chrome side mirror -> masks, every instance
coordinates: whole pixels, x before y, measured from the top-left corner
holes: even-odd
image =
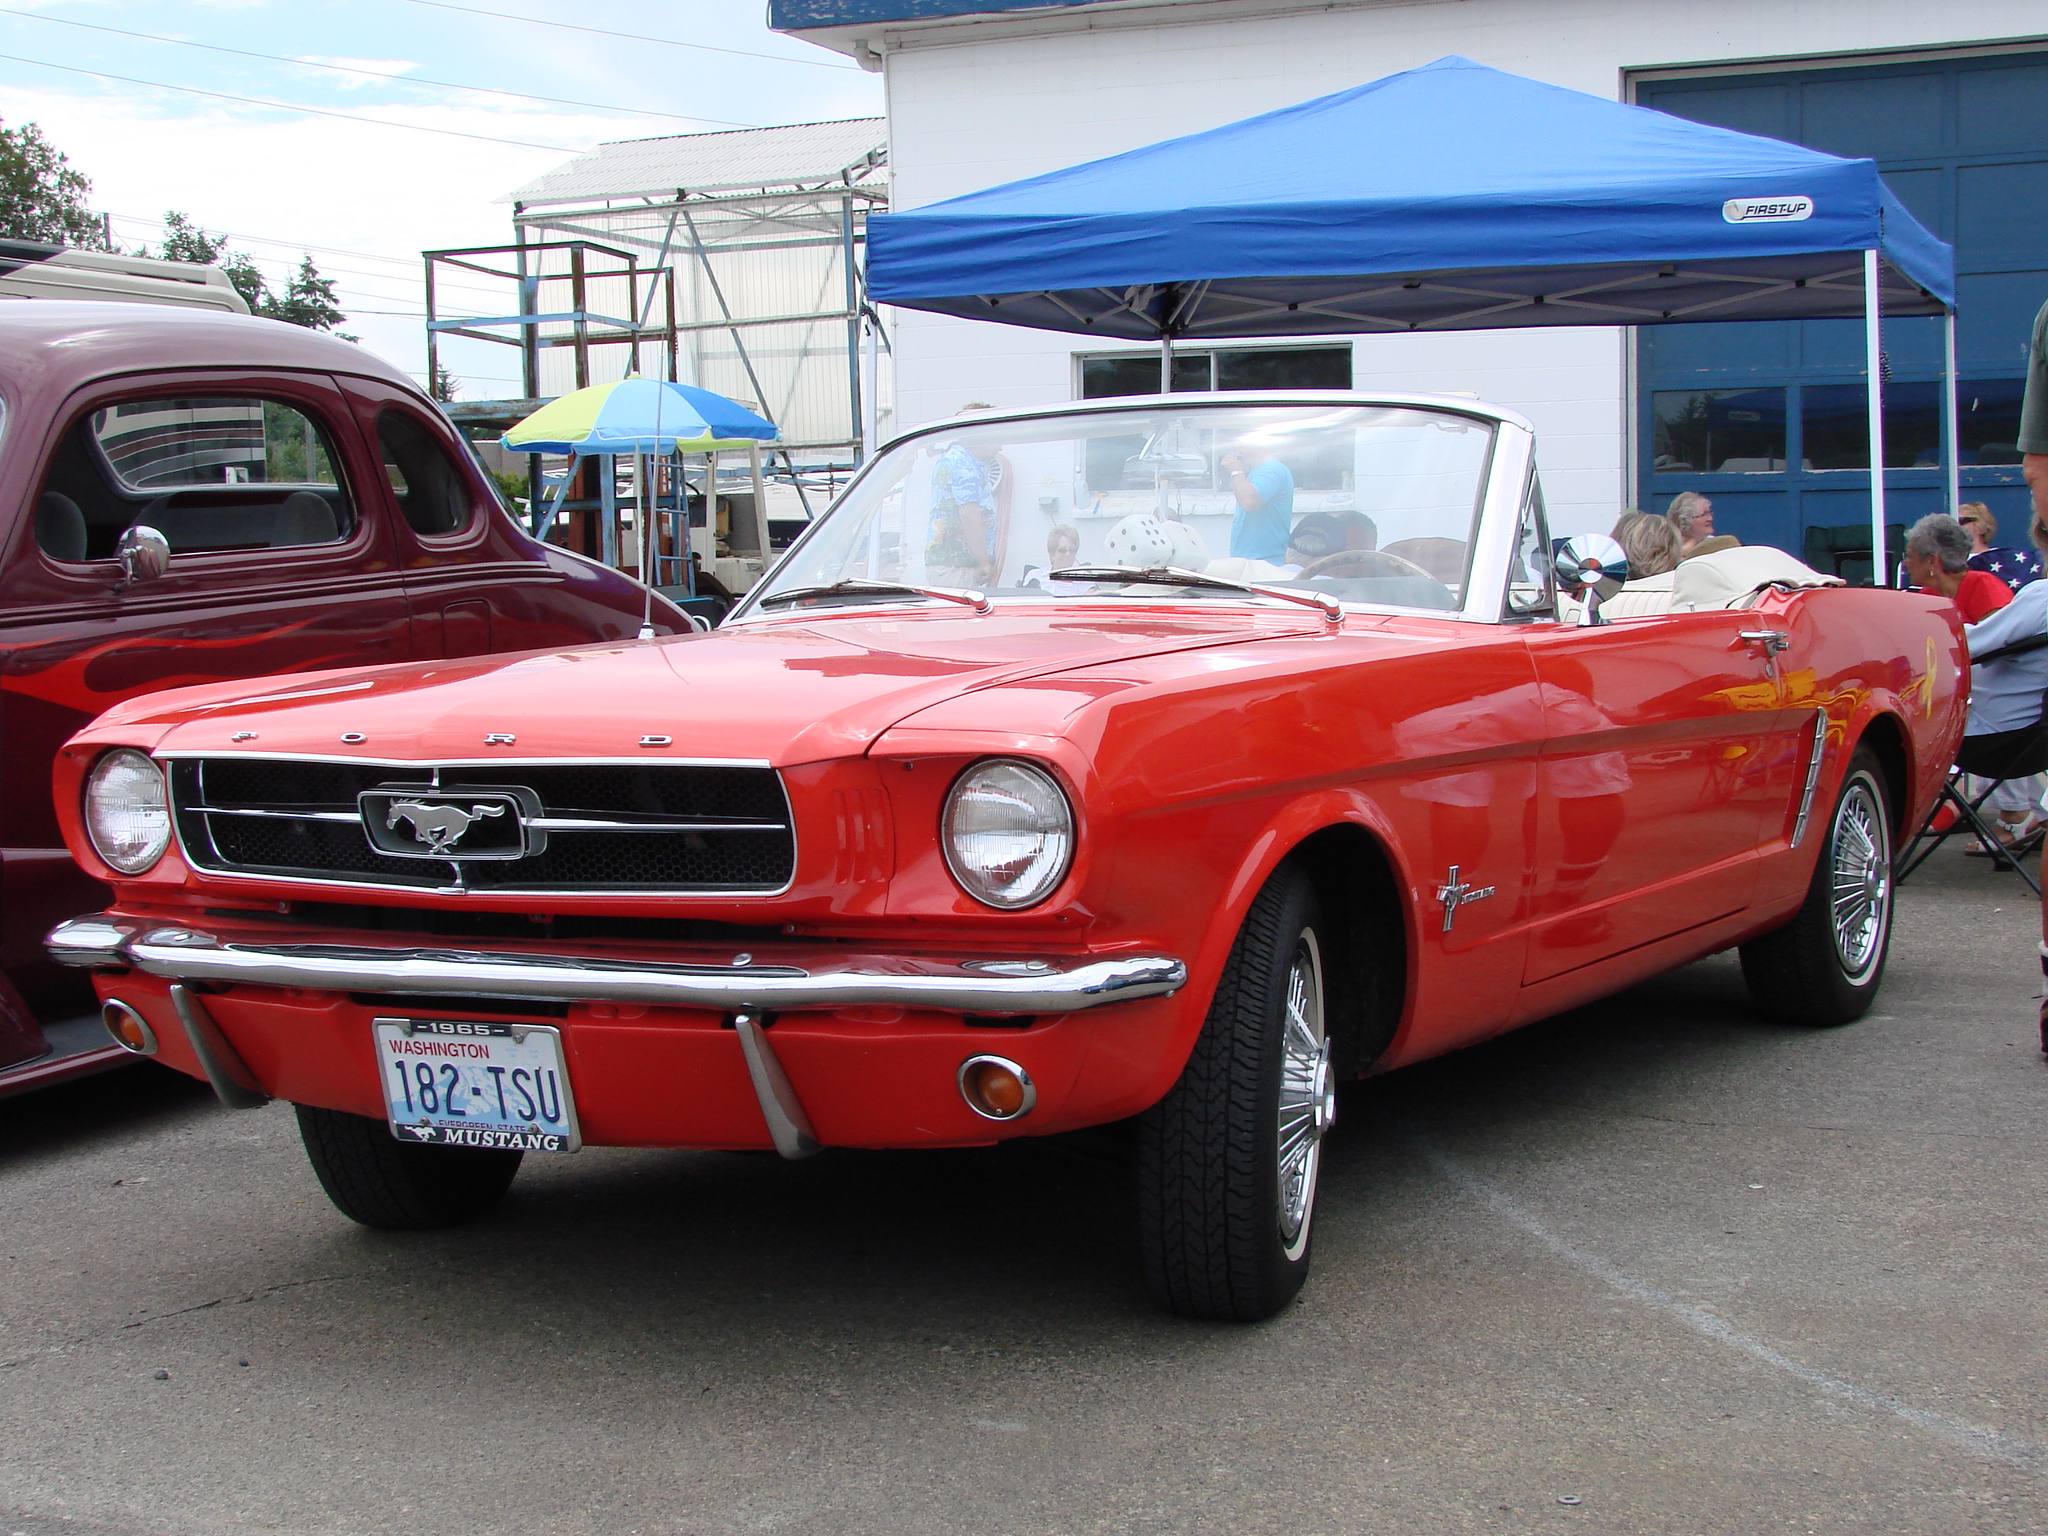
[[[161,578],[167,569],[171,554],[167,539],[158,529],[142,524],[135,524],[123,531],[117,543],[116,554],[123,574],[117,590]]]

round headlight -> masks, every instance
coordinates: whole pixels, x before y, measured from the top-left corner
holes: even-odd
[[[1018,760],[992,759],[975,764],[959,777],[948,796],[942,818],[942,842],[948,865],[959,884],[975,899],[998,908],[1018,910],[1047,897],[1065,875],[1074,844],[1074,820],[1067,798],[1048,772]]]
[[[124,874],[141,874],[153,866],[168,848],[171,829],[165,782],[159,767],[141,751],[123,748],[105,753],[91,770],[84,789],[84,819],[93,848],[108,865]]]

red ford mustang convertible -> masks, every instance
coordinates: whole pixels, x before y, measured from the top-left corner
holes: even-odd
[[[956,1147],[1133,1120],[1145,1277],[1162,1304],[1197,1317],[1264,1318],[1303,1283],[1334,1083],[1453,1050],[1736,945],[1759,1010],[1782,1021],[1840,1025],[1869,1008],[1886,963],[1895,841],[1928,809],[1963,728],[1965,662],[1953,608],[1915,595],[1785,579],[1717,586],[1692,562],[1600,623],[1556,585],[1587,566],[1552,554],[1525,421],[1465,400],[1274,393],[1121,401],[959,420],[892,444],[714,634],[182,689],[121,704],[64,749],[55,788],[71,849],[117,904],[52,932],[52,955],[93,971],[116,1040],[211,1082],[228,1104],[293,1101],[315,1170],[343,1213],[377,1227],[440,1226],[490,1209],[525,1155],[597,1145],[745,1149]]]

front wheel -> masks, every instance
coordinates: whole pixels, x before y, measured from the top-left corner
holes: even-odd
[[[1139,1121],[1137,1159],[1141,1249],[1147,1287],[1157,1302],[1182,1316],[1253,1322],[1275,1314],[1297,1294],[1307,1273],[1321,1141],[1335,1113],[1318,910],[1311,882],[1296,866],[1283,865],[1259,892],[1237,938],[1189,1062],[1172,1091]]]
[[[321,1108],[295,1104],[302,1141],[318,1180],[334,1205],[353,1221],[375,1229],[414,1230],[453,1226],[489,1212],[501,1201],[524,1156],[517,1150],[428,1146],[396,1141],[383,1121]]]
[[[1757,1010],[1774,1022],[1827,1027],[1850,1023],[1867,1013],[1879,990],[1888,954],[1894,893],[1892,830],[1886,781],[1872,753],[1860,747],[1851,760],[1820,847],[1816,869],[1804,903],[1789,924],[1740,947],[1744,979]]]

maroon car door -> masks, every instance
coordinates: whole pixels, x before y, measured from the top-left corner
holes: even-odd
[[[105,892],[76,871],[61,846],[50,799],[50,761],[62,741],[115,701],[177,685],[410,658],[408,615],[384,500],[364,492],[380,474],[333,380],[327,375],[237,370],[231,379],[198,370],[128,377],[79,393],[51,421],[44,442],[9,446],[41,455],[30,506],[13,531],[0,568],[0,831],[5,970],[31,994],[58,979],[41,957],[41,936],[51,923],[102,903]],[[125,584],[114,548],[124,529],[154,526],[169,542],[169,567],[154,580]]]
[[[609,630],[625,632],[622,615],[593,613],[584,599],[570,592],[567,577],[517,534],[474,458],[446,418],[381,380],[342,379],[362,435],[382,462],[378,488],[404,556],[405,587],[411,607],[415,650],[422,657],[449,657],[530,649],[588,641]]]

